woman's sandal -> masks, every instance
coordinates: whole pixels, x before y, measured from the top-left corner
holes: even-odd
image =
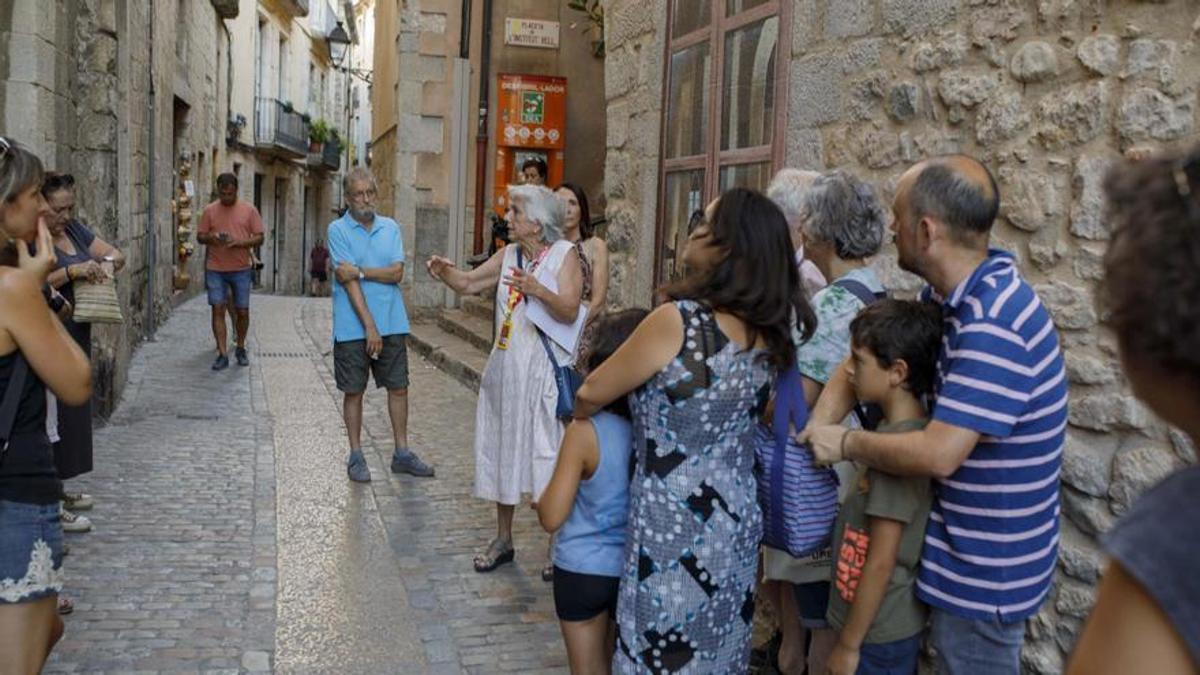
[[[75,609],[73,601],[68,597],[60,595],[58,601],[57,611],[59,615],[70,615]]]
[[[506,547],[501,548],[501,541],[497,538],[492,541],[484,553],[475,556],[473,563],[476,573],[486,573],[494,570],[501,565],[512,562],[515,557],[515,551],[510,542]]]

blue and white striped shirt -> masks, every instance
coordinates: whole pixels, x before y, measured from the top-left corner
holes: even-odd
[[[1059,476],[1067,419],[1068,392],[1057,332],[1050,316],[1030,286],[1020,276],[1011,254],[992,249],[987,259],[943,301],[944,333],[932,419],[981,433],[980,441],[960,468],[949,478],[935,482],[935,499],[926,533],[917,587],[918,596],[927,603],[960,616],[1014,622],[1034,614],[1048,594],[1056,564],[1059,535]],[[930,288],[921,297],[937,301]]]

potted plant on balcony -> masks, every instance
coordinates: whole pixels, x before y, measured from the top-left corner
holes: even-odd
[[[332,142],[336,142],[338,149],[339,155],[344,153],[347,147],[347,140],[335,129],[330,129],[330,135],[329,140]]]
[[[330,141],[332,130],[328,122],[322,118],[318,118],[313,120],[309,128],[310,152],[314,154],[318,154],[322,151],[324,144]]]

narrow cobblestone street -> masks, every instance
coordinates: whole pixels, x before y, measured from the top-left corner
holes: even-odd
[[[528,508],[519,509],[516,524],[517,564],[483,576],[471,570],[471,556],[494,535],[494,509],[471,496],[475,393],[410,351],[410,441],[439,471],[435,480],[393,476],[387,468],[391,447],[385,395],[373,390],[367,397],[363,437],[374,481],[369,485],[350,484],[344,473],[345,442],[340,398],[333,381],[328,300],[255,296],[252,304],[251,367],[211,373],[211,335],[203,297],[184,303],[135,357],[125,397],[106,426],[96,431],[96,471],[69,484],[96,496],[92,533],[68,537],[67,592],[77,605],[46,672],[144,672],[551,673],[567,671],[549,586],[538,575],[546,556],[546,539]]]

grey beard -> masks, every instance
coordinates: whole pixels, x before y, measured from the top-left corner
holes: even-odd
[[[353,218],[361,222],[364,221],[368,221],[373,219],[375,215],[375,209],[358,210],[351,208],[350,212]]]

